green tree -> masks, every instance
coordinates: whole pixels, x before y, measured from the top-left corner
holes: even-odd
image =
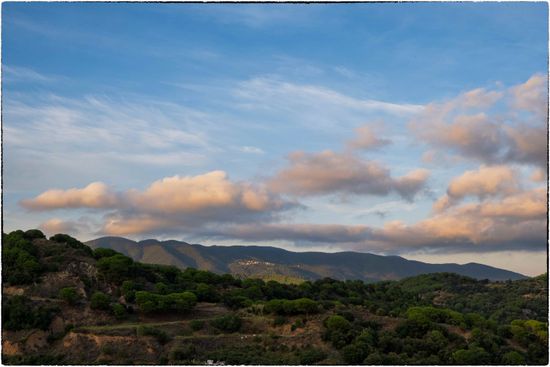
[[[109,296],[104,293],[100,291],[97,291],[92,295],[90,305],[91,309],[109,310],[110,306],[110,302],[111,300]]]
[[[347,332],[351,327],[351,325],[349,321],[343,317],[339,315],[334,315],[329,317],[326,321],[326,326],[329,331],[336,331]]]
[[[126,279],[132,277],[134,268],[133,265],[133,260],[130,258],[121,254],[118,254],[113,256],[100,258],[97,263],[97,266],[101,274],[103,274],[108,281],[119,283]]]
[[[74,287],[66,287],[61,289],[60,290],[58,296],[58,297],[66,302],[71,305],[75,304],[80,300],[80,296],[77,291]]]
[[[502,358],[502,363],[506,365],[521,365],[525,364],[525,358],[519,353],[515,351],[512,351],[505,353]]]
[[[115,317],[119,320],[126,318],[127,314],[126,309],[123,304],[117,303],[112,306],[112,311]]]
[[[226,315],[214,319],[210,321],[210,325],[219,330],[224,332],[231,333],[236,332],[240,330],[242,324],[242,320],[238,316],[234,315]]]

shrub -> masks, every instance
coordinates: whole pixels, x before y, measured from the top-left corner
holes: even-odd
[[[27,284],[36,281],[44,269],[37,256],[38,250],[34,244],[26,238],[24,232],[20,231],[14,231],[7,235],[3,234],[2,253],[2,276],[5,282],[15,285],[18,284]]]
[[[120,290],[121,290],[121,294],[124,296],[126,301],[131,303],[135,301],[135,293],[138,288],[138,287],[133,281],[127,280],[122,283]]]
[[[120,320],[123,319],[127,316],[126,309],[122,304],[117,303],[112,306],[112,311],[115,317]]]
[[[153,327],[145,326],[141,325],[143,326],[138,326],[137,331],[137,335],[140,336],[150,336],[155,337],[156,340],[161,344],[165,344],[170,341],[171,338],[162,330]]]
[[[192,320],[190,323],[190,327],[193,331],[197,331],[203,329],[204,325],[204,321],[202,320]]]
[[[3,297],[2,302],[2,327],[8,330],[18,330],[38,328],[44,330],[48,328],[54,316],[59,312],[59,308],[42,306],[34,307],[31,300],[23,296],[14,296],[12,297]]]
[[[195,356],[196,352],[194,345],[190,344],[186,344],[188,345],[179,346],[172,349],[170,353],[170,359],[174,361],[181,361],[190,360]]]
[[[147,313],[167,311],[173,310],[179,312],[186,312],[191,310],[196,303],[196,296],[190,292],[174,293],[163,295],[156,294],[145,291],[136,291],[135,296],[136,302],[142,312]]]
[[[278,315],[274,318],[273,322],[273,326],[279,326],[284,325],[287,321],[286,317],[279,315]]]
[[[111,257],[116,255],[120,253],[112,249],[106,248],[95,248],[97,249],[93,250],[93,254],[94,258],[99,260],[99,259],[107,257]]]
[[[211,319],[210,325],[219,330],[224,332],[231,333],[236,332],[240,330],[242,324],[242,320],[238,316],[234,315],[225,315],[212,320]]]
[[[349,321],[343,317],[339,315],[333,315],[328,318],[325,322],[326,326],[329,331],[339,331],[344,332],[348,331],[351,327],[351,325]]]
[[[113,256],[100,258],[97,263],[97,266],[102,275],[109,281],[118,283],[132,276],[134,268],[133,265],[133,260],[130,258],[121,254],[117,254]]]
[[[66,302],[71,305],[75,304],[79,301],[80,297],[80,296],[74,287],[65,287],[67,288],[62,288],[59,292],[58,297]]]
[[[502,363],[506,365],[521,365],[525,364],[525,358],[519,353],[515,351],[511,351],[503,355],[502,359]]]
[[[27,230],[24,234],[24,237],[29,240],[38,239],[45,239],[46,237],[43,233],[43,232],[37,229],[29,229],[31,230]]]
[[[305,298],[301,298],[294,300],[278,299],[270,300],[265,304],[264,311],[270,313],[275,313],[281,315],[308,314],[313,313],[317,313],[319,310],[319,304],[311,299]]]
[[[51,237],[50,236],[50,241],[53,241],[59,243],[64,243],[68,245],[69,247],[74,248],[80,250],[86,255],[92,257],[93,257],[93,252],[91,248],[74,238],[66,234],[57,234]]]
[[[110,305],[110,297],[104,293],[99,291],[97,291],[92,295],[91,300],[90,307],[93,309],[108,310]]]
[[[301,365],[311,365],[319,362],[323,360],[327,357],[327,355],[324,351],[317,349],[312,348],[308,348],[301,351],[299,356]]]

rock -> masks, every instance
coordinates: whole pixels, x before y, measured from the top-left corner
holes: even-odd
[[[43,348],[48,346],[47,335],[48,334],[44,331],[40,330],[36,330],[29,335],[25,343],[25,348],[27,352],[34,352],[38,351]]]
[[[54,334],[58,334],[64,332],[65,328],[65,324],[63,319],[61,317],[57,316],[52,320],[52,321],[49,327],[49,330]]]
[[[2,354],[9,356],[17,355],[21,355],[22,353],[21,347],[19,343],[9,341],[4,339],[2,342]]]

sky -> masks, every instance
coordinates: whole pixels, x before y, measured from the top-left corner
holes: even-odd
[[[208,245],[271,245],[295,251],[356,251],[393,255],[435,263],[483,263],[535,276],[547,270],[547,116],[548,4],[542,3],[199,4],[119,3],[2,3],[3,230],[41,228],[46,234],[67,233],[84,241],[107,235],[137,239],[175,239]]]

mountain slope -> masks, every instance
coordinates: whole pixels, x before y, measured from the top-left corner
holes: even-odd
[[[110,248],[127,255],[140,262],[173,265],[181,268],[190,267],[221,273],[231,273],[237,275],[263,277],[280,276],[305,279],[316,279],[326,277],[337,279],[358,279],[366,281],[389,280],[400,279],[425,273],[450,272],[479,279],[502,280],[514,280],[526,278],[521,274],[476,263],[462,264],[431,264],[408,260],[398,256],[383,256],[365,253],[349,252],[330,253],[314,252],[293,252],[274,247],[254,246],[205,246],[177,241],[159,241],[151,239],[138,242],[119,237],[102,237],[85,243],[92,248]]]

